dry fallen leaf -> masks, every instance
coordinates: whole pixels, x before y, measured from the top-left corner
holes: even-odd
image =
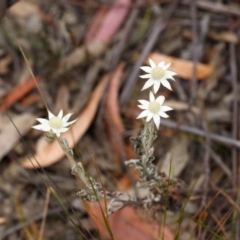
[[[118,93],[120,84],[120,80],[124,66],[122,62],[118,67],[111,77],[110,83],[107,94],[106,101],[106,113],[105,118],[107,123],[109,135],[110,135],[111,144],[114,151],[120,156],[121,154],[121,149],[124,145],[122,141],[122,135],[124,131],[124,128],[120,114],[120,111],[118,101]]]
[[[23,83],[21,83],[14,88],[4,99],[3,103],[1,105],[0,109],[0,113],[4,111],[10,107],[17,101],[21,99],[23,97],[33,89],[36,88],[36,83],[35,80],[40,81],[41,79],[41,78],[37,76],[34,81],[34,79],[33,78],[29,78],[28,80]]]
[[[0,138],[0,150],[1,148],[0,155],[0,160],[11,150],[18,141],[20,137],[25,135],[29,130],[34,123],[36,118],[34,115],[25,113],[20,115],[12,116],[12,120],[16,126],[17,130],[11,121],[9,120],[7,116],[1,116],[0,121],[0,133],[1,131]],[[18,131],[20,132],[21,136],[19,135]]]
[[[215,40],[220,41],[232,43],[237,44],[239,40],[238,39],[238,35],[233,32],[227,31],[218,32],[213,30],[211,30],[210,32],[209,30],[208,37],[209,37]]]
[[[120,159],[121,159],[123,155],[123,151],[127,158],[135,156],[132,146],[129,146],[124,143],[123,138],[123,134],[125,130],[124,127],[120,113],[121,112],[119,108],[118,97],[121,77],[122,75],[123,69],[125,65],[124,63],[121,63],[114,72],[110,81],[106,99],[106,113],[105,117],[107,125],[110,140],[112,147],[114,151],[117,155],[119,160]],[[119,161],[120,167],[122,163],[122,162]]]
[[[91,23],[89,28],[85,36],[85,43],[91,42],[94,38],[98,30],[98,29],[100,26],[102,20],[105,16],[107,12],[107,8],[100,8],[94,17],[94,18]]]
[[[171,62],[171,66],[170,66],[169,70],[176,72],[178,76],[185,79],[190,80],[192,79],[193,66],[193,62],[191,61],[181,59],[172,57],[165,55],[157,53],[151,53],[149,56],[153,61],[157,63],[161,61],[165,61],[167,63]],[[200,80],[201,80],[208,77],[214,72],[214,68],[211,66],[205,64],[199,63],[197,65],[197,79]]]
[[[142,220],[138,215],[133,208],[129,207],[125,207],[108,218],[109,224],[114,237],[114,239],[123,240],[156,240],[160,239],[169,240],[173,240],[174,236],[168,227],[164,226],[164,227],[159,224],[153,223],[149,223]],[[88,208],[91,219],[96,227],[104,238],[109,238],[109,233],[105,225],[99,203],[92,203],[87,205],[90,207]],[[101,205],[104,210],[103,202]]]
[[[66,132],[67,133],[62,134],[62,138],[68,139],[69,145],[72,149],[75,144],[84,134],[87,130],[91,123],[97,110],[98,105],[105,88],[108,81],[108,75],[103,78],[94,91],[91,96],[89,102],[84,110],[80,114],[77,121],[74,124],[70,131]],[[45,167],[49,166],[58,161],[64,156],[64,153],[56,140],[46,147],[43,151],[39,152],[33,157],[28,160],[24,160],[21,165],[26,168],[34,168]]]
[[[173,141],[172,145],[171,149],[170,149],[161,163],[162,165],[160,171],[160,172],[164,172],[166,175],[172,177],[170,178],[178,177],[180,174],[184,169],[188,163],[189,162],[188,145],[189,141],[186,139],[180,138],[182,139],[177,138]]]
[[[113,5],[106,14],[105,16],[99,25],[99,29],[98,30],[92,39],[88,39],[88,42],[93,41],[107,43],[109,43],[114,34],[117,32],[121,25],[126,19],[126,16],[129,10],[128,6],[130,5],[130,0],[116,0],[115,3],[117,5],[124,5],[124,7],[117,7]],[[99,18],[98,14],[96,17]]]
[[[40,13],[39,6],[35,3],[28,1],[18,1],[17,3],[12,6],[9,10],[9,13],[15,17],[18,17],[25,18],[31,15],[38,15]]]
[[[109,87],[106,100],[106,107],[107,115],[109,119],[114,125],[115,126],[118,133],[121,134],[123,133],[124,129],[124,128],[120,114],[120,112],[118,100],[118,93],[120,85],[120,81],[125,63],[120,63],[113,75],[112,76]]]

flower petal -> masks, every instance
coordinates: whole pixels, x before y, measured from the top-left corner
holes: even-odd
[[[152,76],[150,74],[147,74],[143,75],[139,76],[139,77],[144,79],[145,78],[150,78]]]
[[[137,119],[146,117],[147,115],[148,117],[149,111],[147,110],[143,111],[137,118]]]
[[[50,127],[45,125],[40,124],[38,125],[32,126],[32,128],[42,131],[46,132],[50,131]]]
[[[54,115],[48,110],[48,118],[50,119],[56,116]]]
[[[171,63],[172,62],[169,63],[164,66],[163,67],[164,70],[166,70],[170,67]]]
[[[149,106],[147,105],[149,105],[149,101],[145,100],[137,100],[143,105]]]
[[[167,80],[165,79],[164,79],[160,82],[162,83],[164,87],[169,88],[167,89],[172,90],[171,86]]]
[[[154,114],[149,111],[147,116],[146,121],[148,122],[153,118]]]
[[[155,124],[157,128],[158,129],[159,129],[160,123],[160,116],[158,115],[154,115],[153,118]]]
[[[57,137],[60,137],[60,131],[58,129],[55,133]]]
[[[143,66],[139,68],[148,73],[151,73],[152,68],[148,66]]]
[[[165,112],[161,111],[160,110],[159,115],[164,118],[168,118],[169,117]]]
[[[162,67],[163,68],[165,64],[164,60],[163,62],[162,60],[158,65],[158,67]]]
[[[155,81],[154,84],[154,88],[153,86],[154,90],[155,95],[156,94],[160,87],[161,83],[160,81]]]
[[[138,105],[139,108],[144,110],[148,109],[148,106],[142,105]]]
[[[69,128],[68,128],[62,127],[64,128],[59,129],[60,134],[61,133],[65,132],[69,130]]]
[[[152,91],[149,92],[149,96],[150,102],[156,101],[155,100],[155,98],[153,93],[152,92]]]
[[[62,119],[63,122],[67,122],[70,118],[73,113],[68,113],[70,114],[65,115]]]
[[[164,112],[168,111],[173,110],[173,108],[166,106],[161,106],[161,110]]]
[[[157,97],[156,101],[161,105],[162,105],[165,100],[165,97],[161,95],[162,96]]]
[[[61,109],[58,115],[58,119],[59,117],[61,119],[63,116],[63,110]]]
[[[47,125],[49,122],[49,120],[42,118],[37,118],[36,120],[40,122],[42,124]]]
[[[51,128],[51,131],[56,134],[57,134],[58,131],[59,133],[58,129]]]
[[[72,124],[78,120],[76,119],[70,122],[64,123],[63,122],[63,127],[67,127],[71,125]]]
[[[176,80],[172,77],[176,75],[177,74],[171,71],[166,71],[165,73],[165,78],[167,79],[169,79]]]
[[[142,91],[152,86],[154,83],[150,78],[144,85],[141,91]]]
[[[149,58],[149,62],[152,69],[153,68],[157,66],[153,60]]]

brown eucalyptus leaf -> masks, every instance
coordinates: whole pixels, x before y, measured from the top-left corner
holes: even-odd
[[[142,219],[138,215],[134,209],[130,207],[126,207],[111,215],[108,219],[109,225],[115,239],[124,240],[131,240],[135,239],[140,240],[159,240],[157,239],[173,240],[174,238],[173,234],[167,226],[162,226],[159,224],[146,222]],[[92,203],[88,205],[89,207],[89,211],[91,219],[96,227],[100,233],[104,238],[109,238],[109,233],[105,225],[99,203]],[[104,209],[104,203],[101,204],[103,211]]]
[[[1,116],[0,121],[0,133],[1,131],[0,138],[0,150],[1,148],[0,155],[0,160],[10,151],[19,140],[20,138],[26,134],[34,123],[36,118],[37,117],[31,114],[25,113],[25,114],[13,116],[12,119],[13,123],[11,122],[7,116]],[[19,135],[18,131],[20,132],[21,136]],[[15,126],[13,124],[14,122]]]
[[[192,79],[193,69],[194,63],[191,61],[181,59],[173,57],[168,56],[163,54],[157,53],[152,53],[149,56],[154,62],[159,63],[160,61],[164,61],[167,63],[171,62],[171,66],[170,66],[169,70],[177,73],[178,76],[184,79],[190,80]],[[197,69],[196,76],[198,80],[203,80],[203,79],[208,77],[214,72],[214,68],[211,66],[205,64],[199,63],[197,65]]]
[[[120,85],[120,82],[124,66],[124,65],[122,62],[117,68],[112,77],[110,81],[110,85],[107,94],[106,104],[106,108],[108,119],[108,120],[112,122],[116,128],[117,132],[120,134],[122,134],[124,130],[124,128],[120,114],[120,112],[118,100],[118,93]]]
[[[101,9],[100,12],[96,15],[96,19],[93,23],[92,27],[90,29],[90,34],[88,35],[87,42],[91,42],[93,41],[105,43],[109,43],[111,40],[113,36],[118,30],[123,22],[126,20],[126,16],[129,10],[128,6],[130,5],[131,1],[129,0],[116,0],[115,3],[117,5],[124,5],[124,7],[114,6],[114,5],[110,8],[108,12],[104,13],[103,13]],[[99,21],[99,15],[105,15],[97,26],[98,28],[95,35],[92,34],[93,30],[91,29],[96,29],[96,21]]]

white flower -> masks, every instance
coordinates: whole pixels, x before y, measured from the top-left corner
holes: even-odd
[[[160,96],[155,99],[154,95],[150,90],[150,95],[149,97],[150,101],[143,100],[139,100],[139,102],[143,105],[138,105],[138,107],[144,110],[137,118],[137,119],[146,117],[146,121],[149,122],[153,117],[153,120],[157,128],[159,128],[160,124],[160,117],[166,118],[170,117],[164,112],[171,110],[172,110],[172,108],[167,106],[162,106],[163,102],[164,102],[165,98],[164,96]]]
[[[63,112],[61,109],[60,111],[58,115],[59,116],[54,116],[48,109],[48,116],[49,120],[41,118],[37,118],[37,119],[41,124],[33,126],[32,127],[32,128],[46,132],[51,132],[55,133],[57,137],[60,137],[60,134],[67,131],[69,129],[68,127],[76,121],[77,121],[77,119],[73,121],[69,122],[67,122],[71,116],[73,114],[71,113],[70,113],[63,117]]]
[[[171,79],[174,80],[173,76],[177,73],[167,70],[171,64],[172,63],[165,64],[164,60],[157,65],[149,58],[149,62],[151,67],[147,66],[139,67],[148,74],[142,75],[139,77],[144,78],[149,78],[148,80],[143,87],[142,90],[144,90],[152,86],[153,84],[154,93],[156,93],[159,89],[161,84],[170,90],[172,90],[170,85],[167,79]]]

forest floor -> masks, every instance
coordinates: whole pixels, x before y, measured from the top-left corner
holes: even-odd
[[[240,106],[239,102],[240,50],[240,5],[238,1],[210,0],[155,0],[115,0],[71,0],[55,1],[21,0],[6,11],[0,25],[0,228],[0,239],[9,240],[41,239],[48,240],[96,239],[181,240],[227,239],[240,240]],[[141,111],[138,100],[149,99],[149,91],[141,91],[145,81],[138,76],[145,74],[139,67],[149,65],[149,57],[155,62],[171,63],[169,70],[176,72],[175,81],[169,80],[172,91],[161,86],[159,94],[165,97],[165,104],[173,109],[166,120],[162,118],[154,145],[154,165],[159,173],[165,173],[169,179],[177,179],[182,183],[181,190],[169,188],[168,211],[160,205],[153,211],[161,217],[157,220],[150,217],[151,213],[134,210],[132,205],[115,212],[104,222],[99,203],[83,202],[76,193],[86,188],[84,183],[71,174],[71,164],[56,140],[51,143],[45,141],[44,133],[31,127],[37,124],[36,118],[47,118],[47,109],[56,116],[62,108],[64,114],[73,113],[71,120],[79,119],[65,135],[74,151],[75,161],[82,163],[86,172],[109,192],[133,192],[133,182],[139,178],[139,171],[125,167],[124,161],[137,159],[136,150],[130,139],[139,135],[143,127],[142,121],[137,118]]]

